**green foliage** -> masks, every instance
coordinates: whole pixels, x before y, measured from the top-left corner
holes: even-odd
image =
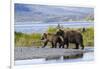
[[[53,33],[58,29],[50,26],[47,31],[49,33]]]
[[[41,36],[42,35],[37,33],[35,34],[28,34],[17,32],[15,32],[15,46],[31,46],[35,45],[33,46],[37,45],[38,46],[42,44],[39,42],[38,44],[39,39],[40,40]]]
[[[88,28],[87,27],[86,32],[81,33],[83,34],[84,45],[87,46],[94,46],[94,28],[92,28],[94,27]]]

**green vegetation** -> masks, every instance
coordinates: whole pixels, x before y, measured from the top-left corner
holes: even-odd
[[[32,45],[36,46],[40,46],[41,45],[41,41],[40,43],[39,41],[41,37],[41,34],[36,33],[34,34],[28,34],[17,32],[15,32],[15,46],[34,46]]]
[[[92,28],[88,28],[87,27],[86,32],[81,33],[83,34],[84,44],[86,46],[94,46],[94,28],[90,27]]]
[[[28,47],[32,46],[36,46],[37,47],[42,46],[42,42],[40,41],[41,37],[42,34],[36,33],[28,34],[17,32],[15,32],[15,46],[27,46],[25,47],[29,46]],[[86,28],[84,33],[83,31],[82,33],[82,28],[70,28],[72,29],[68,28],[64,28],[64,30],[69,30],[73,29],[76,30],[81,31],[82,35],[83,35],[84,43],[85,46],[94,46],[94,28],[92,27],[88,28]],[[56,33],[54,32],[58,29],[57,28],[51,27],[49,27],[47,31],[49,33]]]
[[[58,28],[54,28],[50,26],[47,31],[49,33],[54,33],[57,29]]]

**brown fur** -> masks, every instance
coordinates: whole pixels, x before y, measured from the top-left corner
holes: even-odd
[[[42,36],[42,39],[40,40],[44,40],[44,44],[43,47],[45,47],[48,43],[49,41],[52,45],[52,48],[56,47],[55,48],[57,47],[57,43],[59,43],[59,45],[60,49],[63,44],[61,43],[64,43],[63,40],[64,42],[63,38],[55,34],[48,33],[44,33]]]
[[[73,30],[65,31],[61,30],[57,31],[58,36],[60,33],[60,36],[62,36],[64,40],[64,45],[67,45],[67,49],[69,47],[69,43],[73,43],[77,46],[76,47],[75,49],[79,49],[79,44],[82,48],[83,50],[84,48],[83,41],[83,37],[81,33],[77,31]],[[61,32],[63,31],[64,33]]]

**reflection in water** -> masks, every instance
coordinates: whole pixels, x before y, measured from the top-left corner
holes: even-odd
[[[45,58],[45,61],[56,60],[62,60],[71,59],[82,58],[83,56],[83,54],[75,54],[77,55],[65,56],[56,56]]]
[[[51,57],[45,58],[45,61],[52,60],[58,60],[62,57],[60,56],[53,56],[55,57]]]
[[[50,63],[48,64],[53,63],[61,63],[68,62],[66,63],[71,62],[75,62],[88,61],[93,61],[94,59],[94,53],[93,52],[89,52],[87,53],[86,53],[78,55],[67,57],[69,56],[61,56],[57,57],[59,56],[54,57],[44,58],[37,59],[23,60],[19,60],[15,61],[15,65],[27,65],[40,64],[46,64]]]
[[[67,56],[63,56],[64,61],[66,59],[70,59],[81,58],[83,57],[83,54],[75,54],[77,55]]]
[[[57,63],[67,63],[65,62],[69,63],[74,62],[89,61],[93,61],[94,59],[94,48],[90,47],[87,47],[84,49],[86,52],[82,54],[78,54],[73,56],[60,56],[50,57],[50,56],[47,58],[41,58],[35,59],[23,60],[19,60],[15,61],[15,65],[27,65],[40,64],[44,64]]]

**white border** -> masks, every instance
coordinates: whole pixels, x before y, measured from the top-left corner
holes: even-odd
[[[14,69],[14,2],[12,0],[11,5],[11,9],[10,7],[11,11],[11,16],[9,17],[11,17],[10,21],[11,21],[10,25],[11,23],[11,29],[10,27],[11,31],[11,48],[10,46],[11,50],[11,58],[10,63],[11,67],[10,65],[11,69]]]
[[[11,9],[12,7],[11,12],[11,50],[12,48],[11,53],[12,51],[11,57],[12,55],[11,62],[11,68],[13,69],[14,68],[18,68],[22,67],[23,69],[23,66],[21,66],[15,67],[14,64],[14,39],[13,41],[14,37],[14,33],[13,35],[14,29],[14,3],[20,3],[31,4],[35,4],[50,5],[54,5],[65,6],[69,6],[84,7],[90,7],[94,8],[95,7],[94,0],[90,1],[92,0],[13,0],[11,4]],[[92,65],[91,62],[87,62],[89,63],[91,64],[86,64],[88,63],[86,62],[79,62],[77,63],[70,63],[72,64],[68,63],[61,63],[60,65],[60,63],[56,65],[57,64],[47,64],[49,65],[45,64],[47,65],[42,64],[38,65],[32,65],[32,67],[30,64],[29,69],[31,67],[31,69],[34,69],[32,68],[36,67],[36,69],[41,69],[42,66],[43,68],[44,69],[48,69],[46,68],[53,69],[59,68],[57,69],[62,69],[63,66],[64,69],[69,68],[73,69],[75,67],[79,69],[81,68],[78,66],[82,66],[84,68],[83,66],[85,65],[87,67],[93,65],[94,64],[92,61]],[[40,67],[41,68],[38,67],[39,65]],[[66,66],[67,64],[67,68]]]
[[[78,7],[76,6],[85,7],[95,7],[95,0],[15,0],[12,2],[16,3],[20,3],[33,4],[38,4],[49,5],[53,5],[66,6],[74,6]]]

